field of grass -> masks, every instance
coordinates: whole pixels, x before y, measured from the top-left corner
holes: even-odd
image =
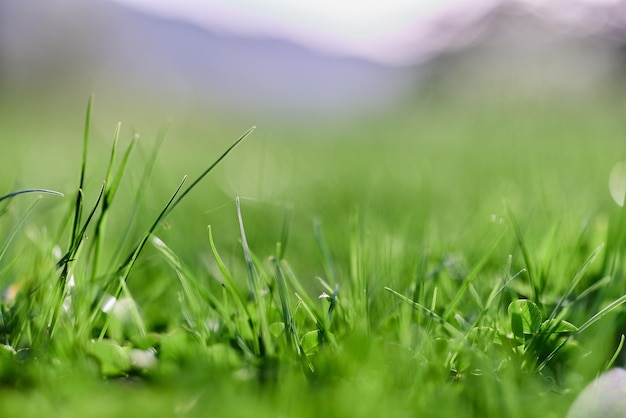
[[[58,120],[61,110],[4,113],[1,134],[0,223],[0,405],[2,416],[225,416],[562,417],[579,391],[602,370],[623,363],[626,214],[609,195],[608,181],[612,166],[626,158],[623,117],[619,100],[560,101],[540,100],[475,101],[463,99],[412,104],[354,123],[309,126],[269,123],[247,133],[249,124],[198,116],[173,124],[123,120],[119,135],[107,109],[94,108],[85,125],[84,112]],[[8,196],[12,192],[36,188],[56,190],[65,196],[39,192]],[[215,167],[211,166],[241,136],[250,134]]]

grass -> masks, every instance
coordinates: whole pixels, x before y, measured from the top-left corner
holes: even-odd
[[[625,211],[613,203],[607,189],[609,171],[624,155],[620,116],[611,106],[538,102],[533,109],[515,104],[469,106],[465,103],[408,107],[392,116],[344,129],[308,133],[274,130],[275,137],[250,129],[230,144],[183,139],[166,125],[152,142],[114,125],[111,140],[93,141],[95,117],[89,102],[81,150],[64,141],[78,161],[45,161],[15,183],[0,184],[6,191],[0,199],[0,340],[0,400],[4,416],[126,416],[133,413],[167,416],[227,415],[232,416],[462,416],[563,417],[577,392],[600,371],[623,362]],[[41,184],[50,169],[67,174],[65,182]],[[72,171],[78,172],[78,184],[70,187]]]

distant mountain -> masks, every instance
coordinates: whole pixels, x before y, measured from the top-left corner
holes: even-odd
[[[590,94],[604,94],[626,78],[626,2],[616,2],[605,5],[582,3],[571,1],[555,1],[532,7],[523,2],[502,1],[468,24],[461,24],[451,16],[442,16],[440,21],[433,23],[433,33],[442,33],[446,27],[447,45],[438,50],[420,70],[424,75],[421,91],[444,90],[453,95],[465,94],[516,98],[532,96],[538,98],[551,96],[564,98]]]
[[[238,36],[195,26],[189,23],[140,12],[114,2],[101,0],[0,0],[0,90],[15,96],[30,92],[46,92],[53,97],[72,91],[83,96],[92,91],[123,101],[130,96],[198,104],[205,103],[256,114],[263,112],[280,116],[340,115],[401,103],[404,97],[436,91],[457,95],[467,91],[477,94],[492,92],[499,94],[566,94],[595,90],[608,79],[623,78],[626,58],[626,0],[600,6],[568,0],[545,2],[552,6],[531,7],[520,1],[493,1],[491,7],[470,10],[459,7],[441,15],[422,27],[415,27],[422,41],[415,43],[416,57],[422,57],[418,65],[403,67],[387,66],[356,58],[327,55],[284,40]]]
[[[60,0],[45,2],[34,0],[0,0],[0,84],[29,88],[78,89],[88,91],[113,88],[121,92],[131,90],[136,94],[143,91],[222,104],[236,108],[290,113],[311,111],[332,113],[353,109],[365,109],[394,99],[415,82],[415,73],[408,69],[388,67],[360,59],[325,55],[282,40],[243,37],[210,31],[185,22],[167,19],[136,11],[113,2],[100,1]]]

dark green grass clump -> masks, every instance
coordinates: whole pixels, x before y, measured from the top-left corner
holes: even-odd
[[[91,101],[87,113],[78,186],[73,196],[63,198],[68,211],[46,227],[25,227],[37,203],[58,198],[43,196],[24,211],[19,205],[21,191],[0,197],[0,284],[4,290],[0,306],[0,398],[4,416],[39,416],[53,413],[65,416],[127,416],[137,411],[156,416],[188,415],[269,416],[471,416],[482,417],[563,416],[574,395],[595,374],[621,362],[626,236],[626,211],[589,215],[581,228],[547,213],[534,219],[517,200],[500,206],[495,214],[476,218],[485,211],[479,202],[470,208],[435,210],[442,201],[441,191],[424,186],[418,200],[393,199],[386,183],[368,196],[369,206],[342,202],[351,192],[325,196],[331,217],[316,220],[308,230],[301,227],[298,209],[285,209],[278,228],[270,231],[246,220],[248,199],[235,198],[230,206],[237,229],[237,251],[224,251],[218,243],[218,227],[208,227],[201,242],[174,235],[167,223],[182,220],[178,206],[253,129],[247,131],[187,186],[185,176],[153,214],[146,205],[146,190],[155,182],[154,165],[166,131],[162,131],[125,199],[131,203],[126,214],[118,194],[132,169],[129,164],[137,143],[135,135],[118,161],[119,124],[116,128],[109,162],[99,191],[88,190],[88,151],[91,115]],[[473,219],[457,240],[443,233],[444,221],[452,218]],[[250,228],[257,242],[276,241],[257,254],[251,242]],[[363,186],[346,172],[353,193]],[[329,180],[321,179],[316,186],[323,190]],[[25,192],[56,193],[34,188]],[[309,259],[314,251],[316,266]]]

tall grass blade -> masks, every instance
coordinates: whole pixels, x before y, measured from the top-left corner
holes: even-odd
[[[427,269],[430,256],[429,251],[427,250],[423,252],[418,269],[415,276],[413,294],[413,300],[420,302],[423,306],[425,298],[425,282],[428,276]],[[414,309],[414,318],[417,323],[421,323],[421,315],[422,311]]]
[[[539,288],[535,274],[534,263],[525,243],[524,237],[513,211],[507,205],[507,212],[515,232],[522,255],[523,256],[532,291],[531,299],[537,303],[541,303],[538,301],[539,293]]]
[[[153,147],[147,162],[144,167],[142,175],[133,201],[132,210],[125,227],[124,232],[120,239],[120,243],[111,260],[117,260],[125,242],[128,238],[131,227],[134,223],[141,206],[140,203],[142,200],[153,172],[161,147],[166,137],[170,127],[170,123],[166,123],[158,132],[155,143]],[[137,132],[134,136],[135,142],[140,138]]]
[[[81,166],[78,186],[76,198],[74,206],[74,214],[69,246],[70,250],[74,246],[76,242],[81,220],[83,208],[83,198],[84,184],[86,169],[88,151],[88,147],[91,119],[94,95],[90,95],[88,102],[84,130]]]
[[[368,281],[366,275],[365,247],[363,241],[363,226],[361,217],[359,212],[355,211],[352,215],[350,221],[352,231],[351,232],[349,241],[350,255],[349,254],[350,264],[351,294],[355,308],[357,322],[357,326],[363,331],[369,334],[370,330],[370,314]]]
[[[209,173],[240,143],[256,129],[256,125],[250,128],[242,135],[231,145],[202,173],[182,192],[176,201],[172,204],[167,213],[171,212],[194,187]]]
[[[289,234],[291,225],[291,221],[293,210],[292,208],[286,208],[285,215],[283,221],[279,243],[277,243],[277,247],[276,256],[278,260],[282,260],[286,251],[289,239]]]
[[[319,219],[316,219],[314,223],[314,235],[319,249],[322,257],[322,261],[324,269],[329,280],[333,285],[337,283],[337,279],[335,273],[334,265],[326,244],[326,241],[323,234],[321,222]]]
[[[72,261],[83,241],[87,229],[96,211],[99,206],[102,199],[105,188],[104,182],[101,188],[97,199],[84,224],[77,232],[72,242],[68,251],[57,264],[58,267],[62,267],[66,268],[67,264]],[[82,190],[78,194],[82,196]],[[65,284],[63,279],[63,281],[62,286],[66,285]],[[62,274],[62,277],[66,276]]]
[[[502,238],[504,237],[506,230],[502,230],[500,234],[488,249],[487,251],[473,269],[463,283],[455,295],[453,299],[447,306],[442,316],[445,321],[448,321],[467,290],[489,259],[499,244]]]
[[[607,371],[613,367],[623,349],[626,338],[626,337],[623,333],[620,337],[620,341],[617,348],[616,348],[615,352],[611,358],[607,363],[604,368],[605,371]]]
[[[115,161],[115,157],[117,149],[117,145],[119,138],[121,127],[121,121],[116,124],[114,135],[109,161],[105,178],[105,182],[108,186],[112,183],[113,169]],[[107,199],[105,197],[105,205]]]
[[[121,123],[117,123],[109,163],[106,176],[106,188],[104,193],[104,197],[101,210],[101,214],[96,223],[94,235],[94,256],[92,264],[92,269],[91,280],[95,279],[98,270],[104,236],[108,215],[108,210],[112,203],[127,163],[128,159],[133,148],[137,137],[134,136],[124,155],[116,173],[114,176],[113,169],[115,160],[115,156],[121,127]]]
[[[211,226],[209,224],[208,231],[209,241],[212,253],[224,280],[226,289],[230,295],[234,298],[236,304],[241,311],[246,313],[246,323],[251,324],[252,319],[245,301],[234,282],[231,275],[220,256],[213,239],[212,230]]]
[[[281,309],[283,318],[283,322],[285,326],[285,334],[288,346],[290,346],[299,357],[302,353],[296,327],[295,320],[291,311],[290,303],[287,285],[279,263],[276,258],[272,257],[271,261],[274,267],[275,273],[275,277],[278,289],[279,297],[281,305]]]
[[[77,254],[81,247],[87,229],[100,203],[103,196],[105,185],[103,184],[99,193],[98,197],[83,226],[74,237],[74,241],[72,242],[68,251],[57,264],[57,267],[62,268],[61,272],[58,279],[55,291],[55,300],[48,327],[50,330],[50,335],[53,335],[55,330],[57,321],[63,307],[63,303],[67,294],[67,281],[70,271],[69,266],[70,262],[74,261]],[[83,194],[79,189],[79,195]]]
[[[551,320],[555,318],[565,302],[575,289],[578,284],[591,265],[595,260],[600,252],[604,248],[604,244],[601,244],[591,253],[583,263],[576,273],[574,277],[565,291],[561,295],[556,304],[554,308],[549,315],[548,320]]]
[[[412,306],[416,309],[423,311],[426,315],[432,319],[438,324],[442,326],[453,336],[463,338],[464,334],[456,328],[443,317],[438,315],[434,310],[428,308],[412,300],[392,289],[388,287],[383,288],[402,301]]]
[[[119,283],[113,295],[115,299],[119,299],[119,297],[135,263],[150,237],[156,229],[166,214],[172,203],[185,182],[187,177],[185,175],[176,190],[149,229],[144,235],[140,242],[130,254],[126,260],[118,269],[112,277],[112,280],[118,280]],[[99,311],[103,305],[103,302],[106,295],[101,293],[98,297],[100,298],[100,301],[96,303],[92,316],[92,324]],[[109,315],[101,331],[99,339],[102,340],[110,324],[110,317]],[[109,286],[104,286],[103,289]]]
[[[64,197],[63,193],[57,191],[45,189],[24,189],[26,190],[22,190],[10,193],[3,196],[0,196],[0,202],[7,199],[23,194],[33,193],[37,193],[50,194],[59,196]]]
[[[579,328],[577,333],[580,334],[593,325],[605,316],[614,310],[618,307],[626,302],[626,295],[624,295],[619,298],[615,300],[608,305],[593,316],[582,325]]]
[[[267,316],[267,311],[262,282],[251,255],[247,241],[241,210],[239,196],[236,199],[236,205],[244,257],[247,268],[248,276],[257,306],[257,310],[259,325],[259,330],[262,343],[263,353],[269,357],[273,357],[275,353],[274,346],[271,337]]]
[[[11,243],[15,237],[29,215],[34,209],[40,200],[36,198],[31,204],[22,214],[16,225],[13,229],[9,235],[0,252],[0,263],[5,255]]]
[[[176,272],[180,282],[186,300],[194,319],[194,326],[198,332],[204,339],[208,339],[208,330],[206,326],[206,319],[207,307],[216,312],[224,324],[234,333],[236,333],[235,323],[231,320],[229,312],[219,299],[206,289],[177,255],[160,239],[153,235],[151,238],[151,243],[162,255],[167,262]]]
[[[177,188],[148,230],[144,235],[133,251],[129,255],[125,262],[121,266],[117,272],[122,272],[123,281],[125,281],[138,257],[147,242],[168,212],[175,198],[178,194],[188,177],[184,176]],[[119,297],[119,290],[115,296],[115,297]]]
[[[302,285],[291,267],[287,261],[283,260],[281,263],[282,271],[288,280],[290,285],[294,289],[301,306],[308,312],[311,318],[315,323],[319,330],[322,336],[324,341],[333,341],[332,335],[330,331],[330,324],[328,321],[328,316],[322,313],[315,307],[316,305]]]
[[[339,290],[339,285],[337,284],[336,283],[334,291],[331,298],[329,307],[328,312],[328,323],[330,324],[332,321],[333,316],[336,306]]]

